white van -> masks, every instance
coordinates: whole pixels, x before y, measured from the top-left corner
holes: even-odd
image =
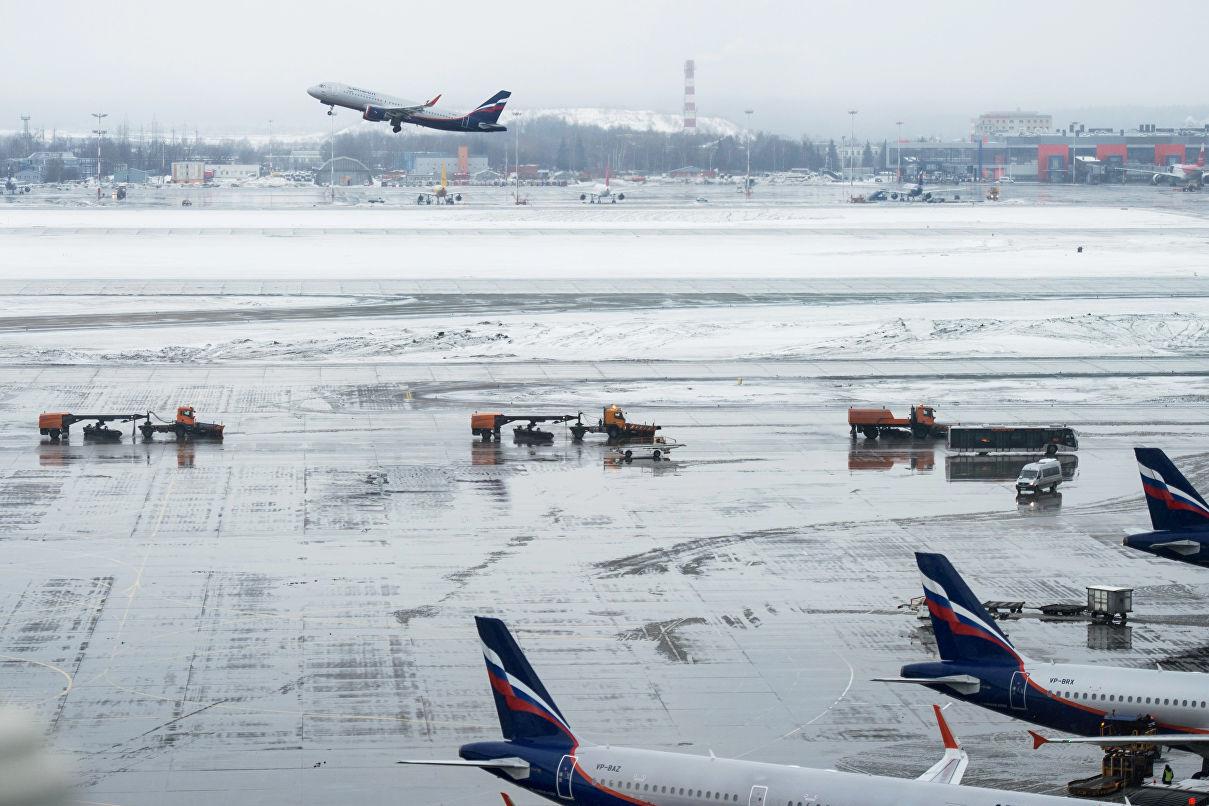
[[[1032,463],[1026,464],[1021,470],[1016,482],[1016,489],[1018,493],[1047,491],[1054,492],[1062,481],[1062,470],[1060,460],[1053,458],[1046,458]]]

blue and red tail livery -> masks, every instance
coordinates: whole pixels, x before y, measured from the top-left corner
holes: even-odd
[[[1135,453],[1152,525],[1153,531],[1129,535],[1123,539],[1124,546],[1164,558],[1209,568],[1209,507],[1201,495],[1161,449],[1136,447]]]
[[[496,124],[504,109],[507,100],[512,94],[508,91],[500,91],[481,104],[469,115],[473,123]]]
[[[1209,506],[1201,495],[1160,449],[1137,447],[1135,453],[1154,530],[1168,530],[1209,528]]]
[[[915,556],[921,574],[925,598],[941,658],[947,661],[962,661],[1018,664],[1020,659],[1007,636],[996,624],[946,557],[940,554],[917,552]]]
[[[575,746],[577,742],[568,724],[504,623],[496,618],[476,617],[475,621],[481,642],[488,675],[504,737],[511,741],[529,741],[571,746]]]

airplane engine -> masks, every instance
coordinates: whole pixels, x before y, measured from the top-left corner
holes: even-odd
[[[1152,177],[1151,182],[1152,185],[1158,185],[1163,184],[1164,180],[1164,175],[1155,173]]]
[[[386,110],[384,109],[375,107],[371,105],[367,105],[363,114],[363,119],[368,121],[379,122],[386,119]]]
[[[622,201],[625,199],[625,195],[622,193],[618,193],[616,197],[618,201]]]

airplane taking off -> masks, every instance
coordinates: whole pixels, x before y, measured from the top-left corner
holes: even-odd
[[[308,88],[307,93],[329,107],[328,115],[334,114],[334,107],[339,106],[360,111],[364,119],[373,122],[389,121],[395,133],[399,133],[404,123],[445,131],[465,132],[469,131],[496,132],[506,131],[506,127],[497,123],[511,92],[499,91],[473,111],[462,115],[438,112],[434,107],[441,96],[437,96],[425,103],[417,103],[336,82],[324,82]]]
[[[1154,531],[1130,535],[1123,540],[1125,546],[1161,557],[1209,568],[1209,504],[1160,449],[1139,447],[1134,449]]]
[[[1202,771],[1209,771],[1209,679],[1204,673],[1037,662],[1017,652],[1005,633],[995,623],[945,556],[939,554],[915,553],[941,661],[903,665],[900,678],[875,678],[881,682],[920,684],[953,697],[1031,723],[1078,735],[1081,738],[1047,739],[1033,733],[1036,748],[1045,743],[1089,743],[1103,746],[1137,744],[1138,736],[1101,736],[1101,723],[1107,718],[1118,720],[1152,718],[1160,732],[1146,736],[1146,742],[1185,750],[1202,756]]]
[[[400,764],[476,767],[555,803],[591,806],[673,806],[716,805],[775,806],[785,802],[794,806],[934,806],[940,802],[965,806],[1070,806],[1089,803],[1080,799],[971,787],[952,788],[961,780],[969,760],[952,736],[938,706],[934,708],[946,749],[943,758],[916,780],[842,772],[670,752],[585,744],[578,738],[501,620],[475,617],[504,740],[476,742],[462,745],[457,760],[408,760]]]

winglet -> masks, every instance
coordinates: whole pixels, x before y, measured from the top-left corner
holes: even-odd
[[[940,731],[944,747],[949,750],[958,750],[960,747],[944,717],[943,718],[942,710],[939,705],[934,704],[933,707]]]
[[[429,108],[434,106],[440,98],[442,94],[439,94],[433,98],[429,101],[424,104],[424,108]]]
[[[1032,737],[1035,751],[1043,745],[1049,742],[1049,739],[1032,730],[1027,731]]]
[[[512,800],[508,794],[502,791],[500,794],[504,802],[505,806],[515,806]]]

